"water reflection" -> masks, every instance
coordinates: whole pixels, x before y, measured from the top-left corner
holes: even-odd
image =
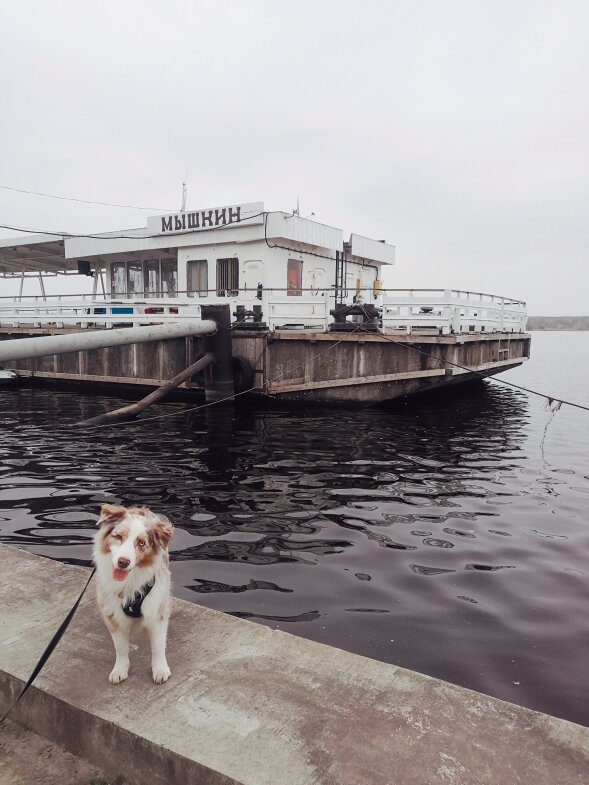
[[[264,589],[288,593],[292,593],[293,589],[288,589],[271,582],[251,580],[246,585],[232,585],[201,579],[195,579],[196,585],[188,586],[189,590],[199,593],[224,592],[240,593],[246,591]]]
[[[121,404],[116,399],[26,388],[1,392],[0,407],[0,540],[76,564],[89,564],[91,539],[100,503],[146,504],[166,513],[177,526],[171,553],[176,595],[219,609],[371,656],[441,676],[493,694],[577,719],[587,717],[577,696],[555,699],[558,689],[547,690],[543,673],[548,671],[553,641],[566,634],[570,640],[588,631],[575,611],[586,575],[573,530],[556,517],[527,446],[531,416],[525,396],[491,385],[457,389],[449,396],[376,410],[261,411],[211,407],[188,416],[151,422],[146,427],[79,431],[74,423]],[[510,652],[520,668],[536,674],[532,683],[518,685],[495,668],[497,647]],[[552,618],[546,608],[555,569],[559,576],[559,597],[567,580],[567,601]],[[583,475],[558,475],[563,500],[569,487],[580,487],[587,501]],[[565,673],[578,671],[581,655],[567,646]],[[184,404],[169,404],[159,411],[182,410]]]

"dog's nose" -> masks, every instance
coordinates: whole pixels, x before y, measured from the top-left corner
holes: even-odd
[[[125,569],[129,566],[130,562],[130,560],[126,558],[122,557],[120,557],[117,563],[119,568],[121,569]]]

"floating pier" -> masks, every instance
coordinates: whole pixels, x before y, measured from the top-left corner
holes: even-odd
[[[225,307],[229,315],[213,342],[224,349],[214,349],[217,400],[226,399],[232,390],[284,401],[372,405],[432,388],[499,373],[525,362],[530,352],[525,302],[505,296],[454,289],[391,289],[383,287],[383,276],[395,263],[394,245],[352,233],[346,240],[342,230],[290,213],[265,210],[262,202],[150,217],[145,228],[83,236],[34,235],[0,241],[0,277],[21,279],[18,297],[0,297],[0,341],[52,335],[59,346],[58,336],[65,333],[88,333],[89,341],[67,354],[14,356],[10,366],[21,376],[63,381],[161,386],[211,350],[206,341],[190,337],[140,344],[132,336],[145,337],[152,325],[170,326],[188,321],[215,319],[214,310]],[[92,295],[46,295],[45,276],[93,277]],[[113,331],[130,324],[126,347],[103,344],[93,333]],[[209,370],[182,384],[189,389],[208,388],[204,381],[213,371]],[[40,295],[25,294],[25,283],[39,283]]]
[[[385,335],[374,333],[267,331],[253,332],[235,329],[222,331],[219,340],[230,338],[230,350],[238,366],[234,368],[236,393],[252,388],[251,395],[275,400],[359,404],[374,404],[426,390],[495,374],[522,364],[529,356],[530,338],[527,334],[427,335]],[[133,343],[12,361],[9,365],[20,377],[66,382],[159,387],[191,365],[208,350],[206,338],[191,337]],[[31,331],[23,328],[0,328],[0,359],[3,339],[17,346],[16,336],[30,340]],[[205,380],[197,377],[183,383],[182,388],[199,392],[205,388]],[[37,328],[35,335],[51,335],[58,328]],[[250,378],[244,386],[242,377],[237,378],[244,366]],[[97,333],[121,332],[121,330],[104,330]],[[141,327],[147,336],[152,328]],[[85,337],[96,333],[83,330]]]
[[[587,785],[589,768],[589,729],[482,695],[442,681],[316,643],[182,601],[174,600],[168,647],[172,676],[164,686],[151,683],[147,639],[132,653],[130,679],[115,687],[107,681],[113,661],[112,643],[89,590],[67,632],[46,665],[11,717],[106,771],[136,785],[371,785]],[[87,580],[88,572],[0,545],[0,713],[9,707]]]

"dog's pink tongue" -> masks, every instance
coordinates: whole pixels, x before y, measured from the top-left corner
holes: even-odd
[[[121,569],[117,568],[113,568],[113,579],[117,581],[124,581],[128,575],[128,571]]]

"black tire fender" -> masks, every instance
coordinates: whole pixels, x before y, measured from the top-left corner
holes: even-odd
[[[254,385],[255,375],[254,369],[248,360],[234,355],[233,360],[233,376],[235,392],[239,393],[251,390]]]
[[[232,357],[232,367],[235,392],[240,393],[245,392],[253,387],[255,378],[254,370],[251,364],[246,359],[236,356]],[[205,387],[207,367],[193,375],[192,378],[200,387]],[[197,360],[204,356],[204,353],[197,358]]]

